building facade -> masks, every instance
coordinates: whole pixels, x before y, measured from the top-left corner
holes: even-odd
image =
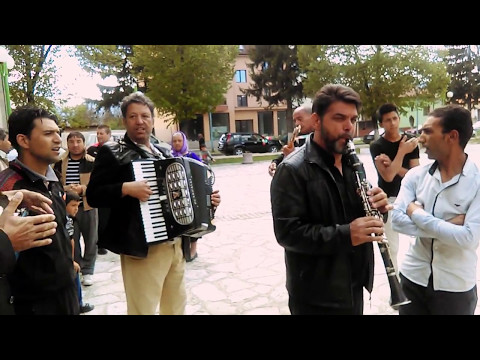
[[[255,97],[244,95],[242,90],[248,88],[252,82],[250,77],[248,64],[251,63],[248,55],[249,45],[240,45],[238,55],[235,62],[235,72],[228,91],[225,95],[225,100],[223,104],[219,104],[212,113],[198,114],[196,118],[167,127],[168,121],[172,117],[165,114],[157,114],[155,121],[156,136],[161,140],[171,142],[171,134],[179,129],[185,133],[190,142],[190,148],[195,149],[198,144],[197,139],[198,133],[203,133],[207,146],[213,150],[217,148],[218,140],[223,132],[247,132],[251,131],[270,136],[281,136],[287,134],[286,111],[286,104],[267,109],[268,103],[262,99],[259,104]]]

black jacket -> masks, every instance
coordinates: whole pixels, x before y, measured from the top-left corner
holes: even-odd
[[[7,234],[2,230],[0,230],[0,315],[14,315],[14,309],[12,301],[11,292],[10,286],[8,282],[7,275],[13,271],[16,262],[15,253]]]
[[[52,240],[51,244],[26,250],[19,252],[13,272],[8,276],[14,298],[33,300],[49,296],[62,289],[75,286],[75,274],[73,266],[71,241],[66,229],[66,210],[63,187],[59,181],[50,181],[47,188],[42,179],[24,169],[13,160],[9,168],[0,173],[0,190],[6,190],[25,189],[40,193],[52,200],[52,208],[55,215],[57,224],[56,233],[51,236]]]
[[[139,238],[144,233],[141,221],[141,213],[139,200],[129,196],[122,197],[122,186],[124,182],[134,181],[131,162],[138,159],[152,157],[153,155],[141,149],[126,136],[117,142],[107,142],[99,149],[86,193],[91,206],[99,208],[99,215],[98,246],[119,254],[124,254],[143,258],[147,256],[148,250],[148,244]],[[163,148],[157,147],[162,153],[163,157],[171,157]]]
[[[343,175],[349,200],[346,204],[342,199],[338,185],[328,165],[315,145],[311,141],[313,134],[307,138],[305,145],[289,156],[279,165],[271,184],[271,201],[275,235],[279,244],[285,248],[285,259],[287,272],[286,285],[290,296],[313,305],[341,308],[352,307],[353,303],[352,288],[352,276],[355,271],[362,271],[354,275],[370,293],[373,287],[373,274],[374,260],[372,242],[355,247],[351,244],[349,223],[356,218],[365,216],[361,199],[357,194],[352,168],[347,165],[344,157]]]
[[[297,139],[298,140],[294,142],[294,147],[300,147],[304,145],[306,140],[307,135],[303,136],[303,135]],[[275,162],[277,166],[282,162],[284,158],[284,154],[282,153],[276,158],[271,161],[274,162]]]

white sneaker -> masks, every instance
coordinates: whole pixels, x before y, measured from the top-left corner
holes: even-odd
[[[85,286],[89,286],[93,285],[92,275],[88,274],[84,275],[83,274],[82,283]]]

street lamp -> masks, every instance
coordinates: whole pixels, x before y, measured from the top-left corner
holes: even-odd
[[[448,91],[446,94],[447,98],[447,100],[449,103],[452,97],[453,97],[453,93],[452,91]]]

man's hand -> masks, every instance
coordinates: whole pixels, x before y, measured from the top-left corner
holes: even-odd
[[[52,200],[39,193],[31,191],[24,189],[19,190],[2,191],[2,193],[7,196],[8,200],[11,201],[14,196],[17,192],[21,192],[23,195],[23,200],[19,207],[24,207],[30,210],[35,213],[44,214],[52,214],[54,213],[50,205],[52,204]]]
[[[219,190],[213,190],[211,196],[211,203],[214,208],[218,207],[221,201],[221,196],[220,198]]]
[[[54,214],[43,214],[34,216],[22,217],[13,214],[23,199],[23,192],[18,190],[0,216],[0,227],[8,236],[13,248],[16,252],[35,247],[43,246],[51,244],[52,239],[48,237],[55,234],[57,225]]]
[[[276,169],[276,164],[275,162],[271,162],[268,168],[268,171],[269,175],[273,177],[275,173]]]
[[[403,135],[399,144],[398,152],[402,153],[404,155],[410,153],[417,147],[418,143],[418,138],[414,137],[409,139],[406,135]]]
[[[294,145],[293,143],[289,144],[283,146],[282,148],[282,152],[285,157],[292,153],[295,149]]]
[[[373,216],[368,216],[362,217],[356,219],[350,223],[350,234],[352,245],[355,246],[360,245],[367,242],[379,241],[383,241],[384,225],[383,221]]]
[[[123,183],[122,188],[122,195],[128,195],[132,197],[136,198],[141,201],[147,201],[153,192],[147,182],[147,180],[137,181],[127,182]]]
[[[388,212],[388,211],[393,209],[393,205],[389,203],[387,195],[381,188],[377,187],[373,187],[367,191],[367,195],[369,195],[369,200],[372,208],[377,209],[378,209],[379,212],[383,214]]]
[[[75,261],[73,261],[74,272],[75,271],[77,273],[79,273],[81,269],[79,264]]]
[[[67,190],[75,192],[79,195],[82,196],[83,192],[83,186],[79,184],[70,184],[66,186],[65,185],[65,190]]]

